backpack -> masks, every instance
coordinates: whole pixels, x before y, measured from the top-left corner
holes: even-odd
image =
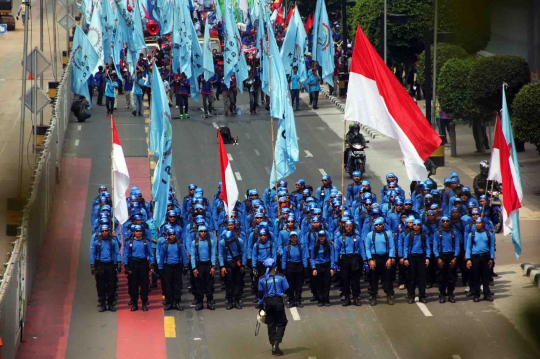
[[[291,243],[289,242],[287,246],[287,258],[289,261],[291,257],[290,255]],[[297,242],[298,247],[301,258],[300,258],[302,262],[302,250],[301,243],[299,242]]]
[[[386,231],[387,230],[383,230],[383,232],[382,232],[384,235],[386,243],[387,254],[389,254],[389,244],[388,235]],[[375,231],[372,231],[372,243],[375,254],[377,254],[376,251],[375,241],[376,233]]]
[[[239,258],[235,258],[235,255],[234,257],[231,249],[230,249],[228,245],[228,241],[225,239],[224,238],[225,245],[224,249],[230,254],[233,261],[235,261],[239,260]],[[238,238],[238,236],[235,236],[233,240],[236,242],[237,248],[239,252],[240,252],[241,249],[240,244]],[[240,254],[240,253],[238,253],[238,257]]]
[[[165,243],[165,258],[163,263],[166,264],[168,260],[168,252],[169,244],[170,244],[167,240]],[[178,252],[179,258],[181,254],[181,245],[180,241],[176,241]],[[183,259],[181,258],[180,258],[181,260]]]
[[[256,247],[256,258],[258,258],[260,242],[258,241],[257,240]],[[270,244],[270,247],[266,249],[269,249],[270,250],[270,254],[272,254],[273,242],[274,241],[269,240]]]
[[[199,249],[199,239],[195,239],[196,260],[197,265],[198,264],[200,260]],[[207,244],[210,252],[211,250],[211,245],[210,240],[208,237],[203,240],[208,242]],[[211,258],[212,256],[210,255],[209,257]]]
[[[454,250],[455,246],[455,234],[453,230],[451,229],[450,228],[451,240],[451,245],[452,251]],[[439,253],[441,252],[442,248],[442,227],[440,227],[438,228],[439,238]]]
[[[96,249],[98,256],[94,256],[97,258],[99,257],[99,260],[101,260],[101,249],[103,237],[102,239],[101,235],[99,236],[98,237],[98,246]],[[114,251],[114,247],[112,243],[112,238],[110,235],[108,240],[107,240],[109,243],[109,249],[111,253],[111,257],[113,261],[114,263],[115,261],[114,256],[115,252]]]
[[[422,231],[420,234],[421,234],[421,243],[424,254],[426,254],[426,243],[425,232]],[[409,233],[409,251],[412,250],[412,245],[414,238],[414,231],[411,230]]]

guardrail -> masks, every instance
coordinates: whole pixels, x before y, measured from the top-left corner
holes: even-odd
[[[43,144],[43,150],[40,155],[35,170],[30,197],[24,209],[19,234],[13,243],[13,249],[0,285],[0,334],[3,344],[0,354],[0,358],[7,359],[12,359],[16,357],[17,350],[23,336],[27,305],[34,282],[39,259],[39,254],[45,233],[53,200],[53,196],[60,174],[60,162],[66,129],[69,123],[70,111],[73,94],[71,90],[71,56],[70,56],[54,100],[52,117]]]

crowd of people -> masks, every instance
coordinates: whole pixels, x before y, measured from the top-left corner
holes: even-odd
[[[128,203],[131,218],[122,225],[112,217],[110,193],[102,185],[92,205],[92,235],[90,255],[91,270],[96,279],[100,311],[115,311],[117,276],[123,266],[128,277],[131,311],[138,310],[139,299],[143,310],[148,310],[148,291],[161,283],[165,310],[182,310],[183,275],[189,276],[189,289],[196,310],[206,309],[215,310],[214,278],[218,277],[225,292],[226,309],[242,309],[244,301],[251,294],[253,303],[260,303],[259,279],[266,270],[264,263],[269,257],[276,263],[277,271],[286,277],[290,288],[286,291],[288,307],[302,307],[307,299],[321,307],[330,305],[330,292],[332,284],[339,288],[342,306],[361,305],[361,282],[363,277],[368,283],[368,300],[370,305],[376,305],[380,282],[389,305],[394,305],[394,286],[407,291],[407,301],[414,304],[417,293],[421,302],[427,303],[426,288],[438,286],[440,303],[455,302],[455,289],[460,271],[462,285],[475,302],[494,299],[490,287],[494,277],[495,238],[492,209],[483,189],[478,192],[462,185],[457,172],[445,179],[443,189],[439,191],[433,181],[418,182],[410,196],[401,186],[396,175],[388,173],[385,184],[377,194],[358,171],[344,193],[339,192],[328,175],[323,175],[321,187],[314,189],[301,179],[296,181],[294,190],[290,191],[286,181],[279,181],[275,188],[267,188],[262,194],[256,189],[249,189],[243,202],[238,201],[230,215],[220,197],[221,183],[211,201],[205,197],[203,189],[194,184],[189,185],[187,196],[178,200],[171,187],[165,223],[158,227],[152,216],[152,203],[145,200],[138,187],[132,187]],[[309,298],[304,297],[304,283],[309,283]],[[250,278],[246,291],[244,278],[247,274]]]

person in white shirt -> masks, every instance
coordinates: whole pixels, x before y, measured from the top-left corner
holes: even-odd
[[[170,107],[172,104],[171,96],[172,94],[170,84],[165,77],[165,73],[161,73],[161,77],[163,82],[164,88],[166,92],[169,104]]]

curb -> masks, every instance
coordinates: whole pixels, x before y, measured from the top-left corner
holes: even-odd
[[[530,277],[531,281],[536,287],[540,287],[540,268],[538,268],[534,265],[530,263],[523,263],[522,262],[521,267],[523,270],[524,275]]]
[[[345,113],[345,105],[339,98],[332,95],[328,92],[328,90],[321,88],[321,92],[326,96],[328,100],[334,104],[336,108],[338,108],[341,112]],[[367,133],[372,139],[383,136],[381,133],[365,125],[360,123],[360,125],[361,129]]]

